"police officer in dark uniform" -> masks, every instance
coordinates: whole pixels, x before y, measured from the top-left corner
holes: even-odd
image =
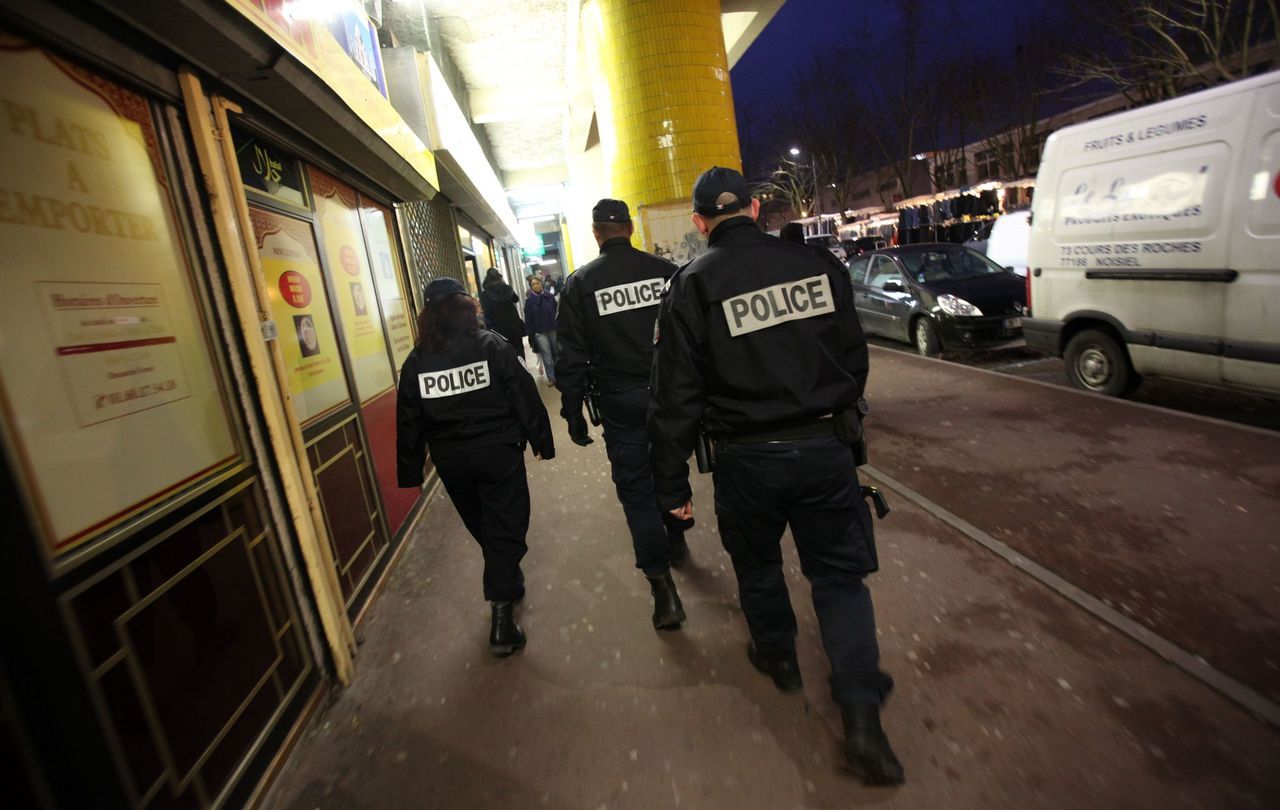
[[[493,332],[480,328],[477,302],[452,277],[433,280],[425,290],[426,303],[418,319],[419,340],[401,368],[397,404],[397,474],[399,487],[420,487],[424,479],[424,463],[428,449],[444,487],[467,528],[481,548],[484,559],[483,590],[492,607],[489,652],[501,658],[525,646],[526,636],[513,619],[514,604],[524,596],[524,578],[519,564],[527,551],[530,502],[524,459],[525,442],[531,443],[535,456],[547,461],[555,455],[549,419],[535,383],[508,342]]]
[[[593,230],[601,255],[570,275],[561,293],[556,326],[560,352],[555,364],[555,376],[562,395],[562,413],[574,442],[584,446],[591,443],[582,407],[592,385],[596,389],[613,480],[631,532],[637,566],[648,578],[655,603],[652,621],[656,629],[678,629],[686,617],[669,567],[688,552],[682,533],[692,522],[664,518],[655,498],[645,426],[654,324],[662,287],[676,267],[630,245],[633,227],[626,202],[604,198],[593,209]]]
[[[740,173],[716,166],[702,175],[693,187],[694,224],[708,239],[708,249],[673,277],[659,317],[648,426],[659,505],[684,518],[692,515],[687,463],[702,430],[715,441],[715,506],[722,543],[733,561],[743,610],[752,638],[747,657],[784,692],[803,688],[795,651],[796,624],[783,574],[780,538],[790,525],[805,576],[809,579],[824,648],[832,666],[831,687],[844,719],[846,763],[870,784],[901,784],[904,773],[880,726],[880,708],[893,683],[881,670],[871,596],[862,579],[878,568],[870,517],[856,474],[855,446],[861,438],[859,403],[868,371],[868,351],[853,304],[848,273],[837,260],[763,233],[755,223],[759,208]]]

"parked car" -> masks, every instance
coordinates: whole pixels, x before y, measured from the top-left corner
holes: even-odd
[[[924,243],[878,250],[855,258],[849,264],[856,308],[865,332],[912,343],[920,355],[933,356],[947,350],[1000,346],[1020,339],[1026,299],[1024,279],[960,244]]]
[[[1030,211],[1023,210],[1004,214],[995,221],[985,247],[985,255],[997,264],[1025,278],[1028,273],[1028,254],[1031,236],[1031,222]]]
[[[846,261],[846,255],[845,250],[836,236],[829,234],[819,234],[805,237],[806,244],[825,248],[842,261]]]
[[[867,252],[888,247],[886,240],[881,237],[866,236],[853,239],[845,240],[841,243],[845,250],[846,255],[848,259],[852,259]]]

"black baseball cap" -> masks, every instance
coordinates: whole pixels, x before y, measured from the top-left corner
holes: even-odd
[[[728,168],[715,166],[705,172],[698,178],[693,187],[693,207],[695,212],[704,216],[720,216],[730,213],[750,204],[751,194],[747,183],[741,172]]]
[[[600,199],[592,210],[592,221],[600,223],[629,223],[631,219],[628,206],[624,201],[613,199]]]
[[[455,295],[470,295],[458,280],[450,277],[443,277],[432,280],[425,289],[426,300],[430,303],[437,303],[445,298]]]

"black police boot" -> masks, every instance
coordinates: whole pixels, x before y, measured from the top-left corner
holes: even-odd
[[[758,651],[752,641],[748,648],[748,657],[751,663],[758,671],[769,676],[773,681],[778,690],[785,693],[792,693],[800,691],[803,687],[803,682],[797,660],[794,654],[781,658],[775,658],[767,657]]]
[[[846,767],[863,778],[865,784],[873,786],[890,786],[902,784],[905,780],[904,769],[894,753],[880,724],[880,706],[868,701],[840,705],[845,735]]]
[[[678,629],[686,620],[686,615],[671,574],[668,572],[658,577],[648,577],[654,601],[654,612],[652,618],[652,622],[655,629]]]
[[[491,631],[489,639],[489,652],[496,657],[505,657],[524,647],[526,642],[526,637],[522,629],[514,621],[513,615],[514,603],[509,600],[492,602],[492,610]]]
[[[687,558],[689,553],[689,548],[684,536],[684,531],[675,531],[669,530],[668,535],[670,546],[670,564],[675,567],[679,567]]]

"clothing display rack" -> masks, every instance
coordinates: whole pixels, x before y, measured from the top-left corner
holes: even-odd
[[[932,198],[908,200],[898,205],[897,245],[927,242],[949,242],[959,244],[987,239],[995,220],[1004,212],[1029,207],[1034,188],[1033,181],[1021,181],[1017,183],[1004,184],[992,182],[975,189],[963,189],[937,195]]]

